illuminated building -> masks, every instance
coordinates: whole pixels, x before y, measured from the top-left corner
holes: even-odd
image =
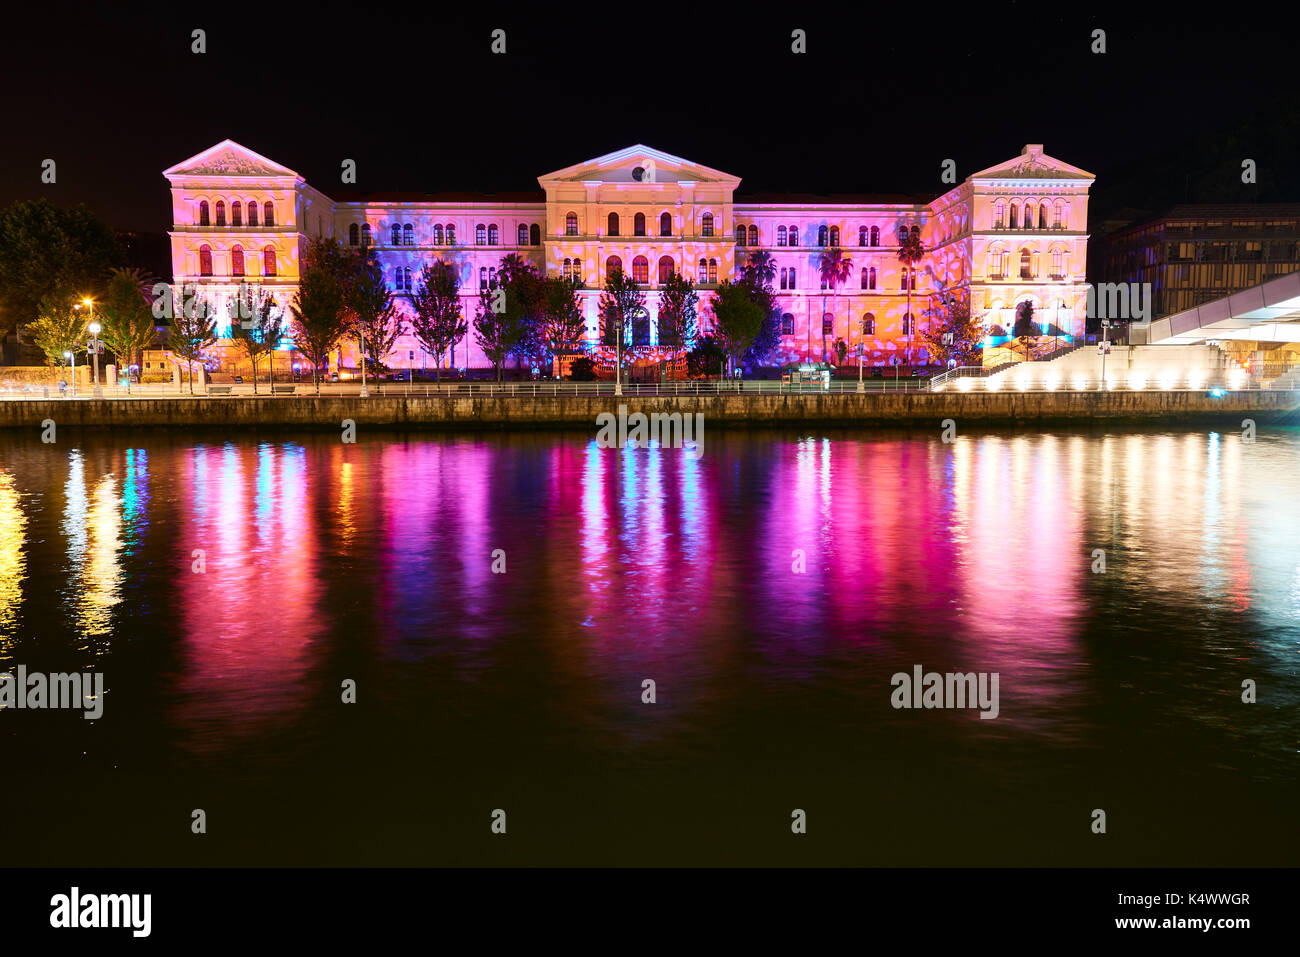
[[[783,320],[775,364],[833,357],[836,339],[845,340],[851,366],[860,344],[868,366],[921,358],[914,335],[952,302],[966,301],[991,333],[1010,332],[1018,304],[1031,302],[1038,322],[1070,336],[1082,335],[1084,322],[1087,201],[1093,175],[1044,154],[1040,145],[1027,145],[1016,158],[972,174],[938,197],[736,196],[740,178],[649,147],[633,146],[541,176],[537,193],[328,196],[291,170],[228,139],[164,172],[172,187],[173,226],[170,232],[175,283],[196,285],[224,317],[223,304],[243,281],[262,284],[284,305],[292,297],[309,237],[334,236],[348,246],[373,245],[404,314],[423,265],[437,258],[457,264],[470,332],[443,365],[476,368],[489,366],[474,342],[472,323],[480,289],[492,285],[503,256],[517,254],[551,275],[575,276],[586,284],[582,297],[589,341],[597,339],[599,291],[610,269],[618,267],[646,286],[648,321],[633,327],[634,342],[651,351],[658,341],[658,288],[670,272],[683,273],[701,288],[701,328],[708,331],[710,293],[756,250],[771,254]],[[901,237],[918,228],[926,251],[912,278],[911,323],[898,248]],[[820,254],[837,245],[852,264],[848,281],[836,290],[822,288]],[[387,362],[393,368],[434,366],[411,335],[403,335]],[[353,364],[351,346],[330,357],[345,369]]]

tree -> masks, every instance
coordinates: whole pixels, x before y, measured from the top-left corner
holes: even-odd
[[[1029,361],[1032,357],[1032,350],[1041,334],[1041,330],[1035,321],[1034,308],[1031,302],[1027,300],[1017,305],[1013,329],[1013,336],[1024,353],[1025,361]]]
[[[362,338],[362,361],[379,366],[394,347],[401,333],[401,326],[392,293],[384,279],[383,270],[372,247],[365,247],[356,255],[347,297],[354,331]]]
[[[749,348],[760,329],[764,318],[763,310],[750,296],[747,287],[724,280],[717,288],[712,306],[715,319],[715,328],[720,345],[730,358],[733,366],[742,354]]]
[[[843,338],[837,338],[834,348],[838,366],[843,366],[848,350],[848,346]]]
[[[70,352],[74,354],[83,349],[87,331],[88,317],[75,308],[74,295],[67,291],[50,293],[38,304],[37,319],[27,325],[25,330],[30,339],[44,354],[52,369],[64,364],[64,354]]]
[[[836,246],[825,250],[819,257],[819,271],[823,283],[829,285],[832,292],[832,317],[837,311],[837,292],[839,287],[848,281],[853,265],[851,257],[848,257],[840,247]],[[823,362],[826,358],[826,329],[823,321],[822,335],[823,341]],[[851,315],[847,321],[851,322]],[[851,336],[851,330],[847,333]]]
[[[775,278],[777,269],[776,262],[770,253],[764,250],[750,252],[747,262],[742,266],[739,284],[746,286],[751,297],[764,311],[764,320],[757,335],[744,357],[748,361],[755,364],[763,362],[779,345],[781,340],[781,308],[772,284]]]
[[[502,258],[497,274],[497,283],[506,293],[504,321],[510,332],[511,342],[505,354],[516,359],[517,367],[527,361],[530,365],[545,356],[547,351],[544,328],[544,289],[543,280],[534,264],[513,253]]]
[[[908,332],[908,342],[906,358],[910,365],[910,347],[916,332],[916,322],[911,317],[911,294],[914,284],[914,265],[921,261],[926,252],[921,243],[919,227],[913,227],[901,241],[897,256],[905,270],[904,274],[907,296],[907,308],[906,315],[910,324]]]
[[[627,325],[634,319],[645,313],[646,294],[637,283],[619,269],[608,274],[600,301],[601,341],[603,345],[616,350],[616,360],[620,365],[627,354]]]
[[[424,266],[411,299],[412,313],[410,323],[412,332],[424,349],[435,357],[435,374],[439,381],[443,354],[467,334],[468,325],[462,314],[462,308],[459,292],[459,276],[454,266],[440,259]]]
[[[695,338],[698,318],[698,294],[692,281],[674,270],[666,282],[660,284],[660,303],[658,316],[659,328],[658,342],[667,348],[684,351]]]
[[[139,353],[155,343],[156,333],[150,300],[144,291],[151,286],[150,281],[141,275],[140,270],[116,268],[112,271],[106,290],[98,304],[96,315],[101,325],[100,337],[106,345],[129,369]]]
[[[111,269],[124,264],[122,249],[113,233],[83,205],[65,211],[43,199],[34,201],[18,201],[0,212],[0,336],[37,319],[41,302],[65,293],[85,295],[91,290],[102,287]]]
[[[250,287],[246,284],[242,284],[237,298],[231,300],[231,310],[239,314],[231,316],[232,336],[243,349],[252,366],[253,392],[257,394],[257,366],[262,357],[267,357],[270,368],[270,382],[273,395],[274,387],[274,352],[285,333],[284,312],[274,298],[261,287]]]
[[[586,331],[586,322],[577,292],[582,286],[581,282],[562,277],[548,277],[542,280],[541,326],[543,342],[550,355],[554,358],[579,348]]]
[[[726,358],[726,354],[716,338],[711,335],[704,335],[696,340],[695,344],[687,354],[687,374],[692,378],[704,378],[721,369],[722,364]]]
[[[959,299],[951,302],[928,329],[920,333],[920,338],[928,354],[941,364],[947,365],[950,360],[954,360],[958,366],[979,365],[984,334],[981,321],[970,317],[969,304],[964,300]]]
[[[583,356],[573,360],[570,366],[569,377],[571,381],[591,382],[596,380],[595,363],[589,356]]]
[[[310,239],[298,288],[290,307],[293,317],[291,334],[299,349],[311,359],[316,395],[320,392],[320,366],[328,353],[347,332],[350,318],[348,307],[352,271],[349,256],[334,238]]]
[[[188,368],[190,393],[194,395],[194,365],[204,360],[206,351],[216,340],[215,311],[205,299],[191,299],[174,309],[168,336],[168,346],[175,355],[184,360]]]

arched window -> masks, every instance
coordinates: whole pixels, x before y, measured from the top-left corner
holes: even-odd
[[[446,224],[446,245],[456,245],[455,228],[454,224]]]
[[[223,200],[218,200],[216,204],[215,211],[216,220],[215,225],[223,228],[226,224],[226,215],[225,204]]]
[[[571,275],[572,259],[570,258],[565,258],[563,262],[563,269],[562,274],[566,279]]]
[[[487,241],[487,226],[481,223],[476,225],[475,230],[475,245],[485,245]]]
[[[904,315],[902,322],[902,334],[907,335],[912,335],[912,316],[908,313]]]
[[[908,287],[908,280],[909,268],[905,266],[900,269],[900,290],[907,291]]]
[[[797,225],[791,225],[789,229],[789,246],[794,247],[799,246],[799,231]]]
[[[244,276],[244,256],[242,247],[236,244],[231,250],[231,276]]]
[[[787,272],[786,268],[781,268],[779,274],[779,289],[783,290],[787,289]]]
[[[1039,216],[1038,229],[1048,229],[1047,223],[1048,205],[1045,201],[1039,208]]]
[[[718,281],[718,265],[716,259],[710,259],[708,266],[709,282],[715,285]]]
[[[646,219],[643,213],[639,212],[634,215],[634,236],[646,236]]]
[[[636,256],[633,261],[633,280],[638,283],[648,283],[648,261],[646,257],[642,256]]]
[[[999,200],[995,203],[994,210],[994,228],[1001,229],[1005,227],[1006,205],[1004,201]]]
[[[832,226],[830,229],[830,245],[837,248],[840,244],[840,231],[838,226]]]
[[[1035,220],[1034,217],[1034,205],[1031,203],[1026,203],[1023,213],[1023,229],[1033,229]]]
[[[393,283],[395,291],[402,291],[404,287],[404,280],[403,267],[397,266],[394,270],[394,279]]]
[[[433,229],[434,239],[434,245],[442,245],[444,240],[443,237],[443,226],[440,224],[435,224]]]
[[[869,289],[869,271],[868,267],[862,267],[860,273],[860,287],[863,291]]]
[[[497,224],[490,224],[488,227],[488,246],[495,246],[499,244],[499,232]]]
[[[488,278],[487,267],[485,266],[480,267],[480,289],[483,290],[488,288]]]
[[[354,222],[349,225],[349,245],[353,246],[357,246],[359,242],[359,224]]]
[[[672,277],[674,273],[674,260],[669,256],[664,256],[660,258],[658,266],[659,278],[658,280],[661,285],[668,282]]]
[[[408,267],[404,267],[404,289],[408,292],[412,291],[412,270]]]
[[[536,223],[530,225],[529,232],[529,237],[530,245],[537,246],[541,245],[540,234],[540,225]]]
[[[576,257],[573,261],[573,265],[572,278],[574,282],[580,283],[584,281],[582,269],[582,260]]]
[[[1063,278],[1065,269],[1064,264],[1064,250],[1058,247],[1052,251],[1052,279],[1059,279]]]
[[[792,290],[797,289],[796,276],[796,271],[794,267],[789,268],[789,288]]]
[[[209,226],[209,206],[208,201],[204,200],[199,202],[199,220],[198,225],[205,226]]]
[[[266,245],[263,251],[263,276],[273,277],[277,275],[276,264],[276,252],[274,246]]]
[[[869,237],[868,228],[862,225],[859,229],[858,243],[859,247],[867,247],[869,243]]]
[[[1018,205],[1014,202],[1010,204],[1009,210],[1008,227],[1012,229],[1017,228],[1018,222]]]
[[[873,247],[879,247],[879,227],[874,225],[871,229],[871,240],[870,245]]]
[[[199,248],[199,271],[201,276],[210,276],[213,274],[212,267],[212,253],[210,245],[204,244]]]
[[[755,225],[750,225],[748,229],[748,238],[750,246],[759,246],[759,228]]]
[[[875,290],[877,287],[877,271],[875,266],[869,268],[868,287],[869,290]]]
[[[408,223],[403,226],[403,245],[414,245],[414,235],[413,224]]]
[[[714,218],[712,212],[707,212],[703,214],[701,223],[702,225],[701,233],[703,237],[714,237]]]
[[[566,214],[565,227],[565,232],[566,236],[578,236],[578,218],[576,212],[570,212]]]
[[[787,244],[787,227],[781,224],[777,229],[777,243],[778,247],[785,247]]]
[[[495,267],[488,267],[488,283],[491,288],[496,288],[497,284],[497,279]]]
[[[622,265],[621,258],[615,254],[607,258],[605,266],[606,277],[609,277],[622,272]]]
[[[863,317],[862,322],[862,334],[866,336],[874,336],[876,332],[876,323],[874,314],[870,313],[866,313]]]
[[[527,245],[528,239],[527,228],[527,224],[519,224],[517,231],[517,246],[523,246]]]
[[[258,225],[258,206],[255,200],[250,200],[247,205],[248,223],[250,227]]]
[[[707,283],[707,260],[703,258],[699,260],[698,267],[697,281],[700,283]]]
[[[1020,259],[1020,278],[1025,279],[1033,278],[1031,270],[1031,251],[1026,248],[1021,250]]]
[[[900,246],[908,242],[910,232],[908,226],[903,225],[899,227],[898,234],[898,240]]]
[[[823,225],[818,228],[818,236],[817,245],[824,248],[828,242],[829,232],[827,226]]]
[[[615,212],[610,212],[607,218],[607,236],[619,236],[619,215]]]
[[[1063,224],[1063,203],[1058,200],[1053,207],[1053,228],[1062,228]]]
[[[242,226],[242,205],[240,201],[236,200],[232,202],[231,213],[231,225],[237,227]]]
[[[659,233],[660,237],[672,237],[672,215],[666,211],[661,213],[659,225]]]
[[[746,246],[748,234],[745,226],[741,225],[737,225],[735,228],[735,243],[739,246]]]
[[[792,314],[788,313],[783,313],[781,321],[781,334],[785,336],[794,335],[794,318]]]
[[[263,206],[263,224],[268,227],[275,226],[274,207],[272,201],[266,201]]]
[[[834,316],[830,313],[824,313],[822,323],[822,335],[834,335]]]
[[[361,244],[363,248],[368,247],[371,243],[371,229],[370,224],[364,223],[362,226],[362,239]]]
[[[394,223],[391,228],[391,245],[396,246],[401,244],[401,225],[397,223]]]

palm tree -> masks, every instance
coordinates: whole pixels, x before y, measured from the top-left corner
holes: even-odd
[[[905,358],[910,365],[910,346],[916,332],[915,320],[911,318],[910,304],[911,294],[914,283],[914,273],[913,268],[923,257],[926,252],[921,243],[919,225],[901,237],[897,256],[899,261],[905,268],[904,278],[907,295],[907,310],[906,315],[910,324],[907,351]]]
[[[828,249],[821,254],[819,261],[820,276],[823,282],[830,285],[833,297],[832,316],[837,306],[837,288],[848,281],[853,265],[851,257],[846,256],[840,247],[836,246]],[[826,361],[826,333],[823,321],[823,361]],[[845,328],[851,339],[851,329]],[[847,321],[851,324],[851,315]]]

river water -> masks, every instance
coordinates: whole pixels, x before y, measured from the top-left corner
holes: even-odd
[[[601,449],[589,434],[363,435],[352,445],[330,435],[187,436],[159,431],[0,437],[0,672],[102,672],[104,713],[6,708],[0,714],[6,785],[0,792],[0,852],[8,864],[1173,864],[1295,864],[1300,728],[1300,433],[1269,426],[1248,442],[1239,431],[1194,430],[961,435],[824,432],[710,432],[700,456],[673,449]],[[895,675],[928,672],[998,675],[997,709],[896,707]],[[205,812],[206,834],[192,833],[193,810]],[[806,834],[791,833],[795,810],[805,813]],[[491,832],[499,808],[507,833]]]

